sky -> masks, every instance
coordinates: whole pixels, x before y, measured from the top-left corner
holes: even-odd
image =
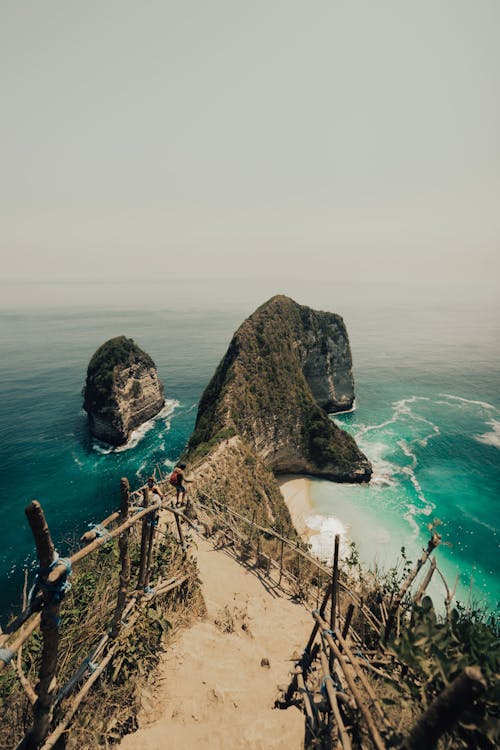
[[[0,271],[3,282],[120,281],[175,279],[300,279],[357,278],[366,283],[453,283],[498,289],[500,274],[500,3],[496,0],[300,0],[224,0],[144,1],[0,0]]]

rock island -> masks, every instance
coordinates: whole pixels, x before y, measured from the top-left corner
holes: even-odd
[[[88,367],[86,382],[83,392],[84,398],[84,408],[88,414],[90,431],[98,439],[115,446],[126,443],[131,431],[158,414],[164,405],[163,386],[159,380],[155,364],[149,355],[145,352],[130,338],[119,336],[107,341],[99,347],[91,359]]]

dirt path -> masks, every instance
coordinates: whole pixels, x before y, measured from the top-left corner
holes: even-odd
[[[302,650],[311,630],[311,616],[302,606],[292,602],[235,561],[225,551],[217,551],[204,539],[197,537],[199,567],[203,593],[208,611],[206,620],[197,622],[190,628],[181,632],[177,640],[164,656],[160,668],[160,681],[151,708],[139,717],[140,730],[122,740],[121,747],[125,750],[184,750],[192,749],[227,750],[298,750],[303,747],[304,719],[298,709],[292,707],[286,711],[272,709],[278,685],[288,683],[291,655]],[[230,625],[231,618],[234,622],[234,632],[224,632],[224,625]],[[261,666],[261,659],[269,659],[269,667]],[[217,626],[214,620],[220,620],[222,625]]]

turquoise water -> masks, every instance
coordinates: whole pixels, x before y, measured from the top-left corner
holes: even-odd
[[[357,487],[315,483],[314,496],[321,544],[328,544],[336,522],[358,542],[365,561],[391,563],[403,543],[413,555],[425,542],[427,522],[440,517],[442,536],[453,545],[439,551],[448,575],[461,574],[461,593],[466,596],[472,572],[475,591],[492,607],[500,597],[498,578],[498,489],[500,485],[498,355],[498,310],[491,306],[456,303],[425,305],[366,294],[366,289],[349,290],[316,284],[314,288],[278,287],[269,284],[218,287],[176,288],[176,294],[165,295],[161,284],[143,290],[115,288],[86,303],[83,295],[65,288],[63,297],[44,299],[11,291],[0,304],[0,502],[4,522],[0,528],[1,610],[18,603],[23,567],[33,565],[33,544],[24,517],[24,506],[34,497],[42,503],[57,547],[63,552],[73,538],[117,506],[120,476],[128,476],[133,487],[140,485],[157,463],[168,470],[180,453],[194,426],[197,402],[239,323],[260,303],[277,291],[293,295],[299,302],[343,313],[349,331],[354,359],[358,409],[336,420],[357,438],[376,468],[372,485]],[[162,414],[138,432],[126,449],[111,450],[89,436],[81,396],[87,364],[95,349],[107,338],[121,334],[133,337],[154,359],[166,390],[167,406]]]

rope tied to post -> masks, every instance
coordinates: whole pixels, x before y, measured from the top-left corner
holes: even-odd
[[[72,564],[70,558],[60,558],[56,551],[53,561],[49,565],[43,568],[41,566],[37,568],[35,581],[28,597],[28,603],[30,603],[38,590],[42,590],[51,593],[53,601],[60,602],[64,599],[65,594],[71,589],[71,584],[68,580],[72,573]],[[58,565],[64,565],[65,569],[54,583],[50,583],[46,578]]]
[[[89,523],[88,526],[90,531],[94,532],[98,538],[104,537],[111,538],[110,531],[99,523]]]
[[[0,661],[4,662],[5,665],[8,665],[11,661],[15,655],[15,651],[9,648],[0,648]]]

